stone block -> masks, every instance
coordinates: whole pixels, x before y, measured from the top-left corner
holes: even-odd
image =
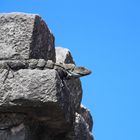
[[[0,14],[0,59],[26,59],[33,58],[37,59],[41,58],[47,60],[49,59],[55,61],[54,39],[54,37],[48,28],[46,24],[39,15],[32,14],[18,13],[10,13],[8,14]]]
[[[73,112],[71,106],[70,97],[69,92],[66,87],[65,88],[62,81],[59,77],[58,73],[53,69],[40,70],[36,69],[33,70],[29,69],[21,69],[17,71],[9,71],[8,75],[7,75],[7,71],[8,70],[4,69],[0,73],[0,111],[3,112],[10,112],[25,113],[29,115],[33,120],[44,121],[48,123],[46,124],[52,128],[62,129],[66,130],[62,127],[65,127],[67,122],[67,124],[71,122],[72,116],[74,114],[70,113]],[[5,80],[5,76],[8,76],[6,78]],[[3,83],[4,78],[5,82]]]

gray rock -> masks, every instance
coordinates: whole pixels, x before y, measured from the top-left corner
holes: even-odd
[[[29,132],[27,128],[23,125],[24,126],[21,126],[22,124],[19,126],[14,127],[9,130],[6,131],[0,130],[0,139],[3,140],[31,140],[31,139],[28,134],[29,134]],[[18,129],[20,130],[15,130]]]
[[[55,61],[54,39],[54,38],[52,34],[49,30],[46,24],[41,18],[40,16],[34,14],[16,13],[11,13],[9,14],[0,14],[0,59],[21,59],[38,58],[36,59],[42,58],[46,60],[50,59],[54,61]]]
[[[25,115],[24,114],[8,113],[1,113],[0,116],[0,140],[27,140],[25,139],[29,140],[31,139],[30,134],[31,131],[30,131],[26,125],[24,125],[25,117]]]
[[[65,72],[60,69],[60,65],[55,70],[56,63],[60,64],[61,63],[69,64],[75,67],[75,63],[69,50],[64,48],[58,48],[54,49],[54,38],[52,34],[43,20],[39,16],[34,14],[14,13],[8,14],[0,14],[0,140],[92,140],[94,139],[91,133],[92,125],[93,125],[92,118],[90,113],[87,109],[80,105],[82,97],[82,88],[80,80],[78,78],[67,80],[63,77]],[[68,64],[67,67],[69,69]]]
[[[75,63],[69,50],[70,49],[60,47],[56,47],[55,49],[56,55],[56,61],[57,63],[61,62],[59,63],[64,63],[69,64],[70,63],[75,64]]]
[[[66,85],[70,93],[71,97],[71,102],[72,108],[74,108],[76,112],[79,109],[82,97],[82,88],[80,79],[76,78],[78,79],[65,80],[65,87]],[[56,52],[56,63],[64,63],[68,64],[72,63],[70,64],[75,64],[71,54],[69,50],[65,48],[58,47],[57,46],[55,50]]]
[[[23,123],[26,117],[24,114],[9,113],[1,113],[0,116],[0,130],[3,130],[8,128],[12,126],[16,126]]]
[[[82,116],[86,122],[88,126],[89,131],[92,131],[93,123],[93,121],[90,111],[82,105],[81,105],[79,110],[79,114],[82,115]]]
[[[67,140],[94,140],[94,139],[92,135],[87,126],[87,124],[83,117],[79,114],[77,113],[75,113],[75,118],[72,129],[67,135],[67,137],[66,135]]]
[[[13,112],[28,113],[34,119],[47,122],[48,126],[52,128],[56,128],[65,129],[62,127],[64,127],[66,123],[70,123],[73,114],[70,112],[73,112],[71,107],[70,100],[69,92],[66,87],[64,87],[63,83],[54,69],[50,70],[50,69],[43,70],[33,69],[34,70],[28,69],[23,69],[13,72],[9,71],[9,72],[4,84],[3,81],[4,77],[7,70],[5,69],[0,74],[0,111],[4,112],[9,111]]]
[[[73,109],[74,107],[75,111],[78,111],[79,108],[81,103],[82,97],[82,87],[80,79],[76,78],[78,79],[75,79],[65,80],[66,86],[68,89],[70,93],[71,99],[71,103]]]

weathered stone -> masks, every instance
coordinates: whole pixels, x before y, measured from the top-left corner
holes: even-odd
[[[7,111],[25,113],[30,114],[34,119],[38,119],[39,121],[43,120],[44,121],[52,128],[63,129],[63,126],[65,126],[65,123],[70,123],[72,115],[72,108],[71,108],[69,92],[66,87],[64,87],[63,83],[59,77],[59,76],[56,71],[52,69],[43,70],[33,69],[35,70],[27,69],[22,69],[14,72],[10,71],[9,71],[8,75],[6,75],[7,71],[5,68],[0,74],[0,111],[5,112]],[[4,78],[5,82],[3,83]],[[5,76],[7,76],[6,80]]]
[[[30,138],[30,134],[31,130],[30,132],[29,127],[24,124],[24,123],[26,119],[26,115],[22,114],[12,113],[1,113],[0,116],[0,140],[27,140],[25,139],[29,140],[31,137]]]
[[[69,50],[70,49],[60,47],[56,47],[55,49],[56,55],[56,61],[57,63],[61,62],[59,63],[64,63],[69,64],[70,63],[75,64],[75,63]]]
[[[82,116],[86,122],[88,126],[89,131],[92,131],[93,123],[93,121],[90,111],[82,105],[81,105],[79,110],[79,114],[82,115]]]
[[[75,113],[75,118],[73,124],[72,130],[68,132],[66,136],[67,140],[94,140],[93,136],[92,135],[87,126],[87,124],[83,117],[79,114],[77,113]]]
[[[30,133],[29,129],[23,124],[18,125],[20,126],[16,126],[9,129],[11,130],[7,129],[9,130],[0,130],[0,139],[3,140],[31,140]]]
[[[69,90],[71,97],[71,102],[72,108],[76,109],[75,110],[75,111],[79,109],[82,97],[82,88],[80,79],[76,78],[78,79],[64,80],[66,85]],[[70,64],[75,64],[71,54],[69,50],[65,48],[56,47],[56,63],[64,63],[68,64],[72,63]]]
[[[11,13],[9,14],[0,14],[0,59],[24,59],[35,58],[37,59],[42,58],[46,60],[50,59],[54,61],[55,61],[54,39],[54,38],[52,34],[49,30],[47,26],[40,16],[33,14],[15,13]]]

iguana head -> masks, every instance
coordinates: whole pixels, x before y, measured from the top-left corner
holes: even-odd
[[[91,70],[88,69],[84,67],[80,66],[79,67],[75,67],[73,71],[76,73],[82,75],[80,76],[85,76],[91,74]]]
[[[67,70],[67,77],[68,79],[79,78],[83,76],[85,76],[91,74],[91,71],[84,67],[80,67],[82,66],[78,67],[75,67],[75,68],[71,70]]]

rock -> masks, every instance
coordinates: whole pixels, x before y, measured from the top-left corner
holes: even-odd
[[[76,112],[79,109],[82,97],[82,88],[80,79],[76,78],[78,79],[65,80],[65,83],[70,93],[71,97],[71,102],[72,108],[74,108]],[[57,46],[55,50],[56,52],[56,63],[64,63],[68,64],[72,63],[70,64],[75,64],[72,56],[69,50],[65,48],[58,47]]]
[[[94,140],[94,139],[91,133],[87,127],[87,124],[83,117],[79,114],[77,113],[75,113],[75,118],[73,123],[73,127],[71,131],[67,134],[66,138],[68,139],[66,140]]]
[[[25,139],[30,140],[31,140],[30,133],[29,135],[30,132],[28,128],[23,124],[18,125],[20,126],[16,126],[9,129],[11,130],[7,130],[3,131],[5,130],[0,130],[0,139],[3,140],[27,140]]]
[[[89,131],[92,131],[93,123],[93,121],[90,111],[82,105],[81,105],[79,110],[79,114],[83,117],[86,122],[88,126]]]
[[[0,116],[0,130],[2,130],[10,128],[12,126],[16,126],[22,124],[26,117],[24,114],[9,113],[1,113]]]
[[[8,14],[0,14],[0,59],[27,59],[32,58],[37,59],[41,58],[47,60],[49,59],[55,61],[54,39],[54,37],[47,27],[46,23],[42,20],[40,16],[34,14],[16,13],[12,13]]]
[[[91,115],[88,109],[82,106],[80,107],[82,96],[82,88],[81,84],[80,79],[76,78],[77,79],[64,80],[66,79],[64,75],[66,72],[59,69],[55,69],[56,63],[63,63],[68,64],[66,68],[75,67],[75,63],[69,50],[64,48],[58,48],[54,49],[54,38],[52,34],[43,20],[39,16],[34,14],[14,13],[8,14],[0,14],[0,140],[92,140],[94,139],[91,133],[93,123]]]
[[[70,112],[73,112],[71,107],[70,100],[69,91],[64,86],[56,71],[53,69],[42,70],[34,69],[35,70],[27,69],[22,69],[12,73],[11,70],[7,76],[4,85],[3,82],[3,76],[6,72],[6,70],[2,70],[4,71],[0,74],[0,111],[4,112],[9,111],[15,112],[26,113],[30,115],[35,119],[42,120],[47,122],[48,126],[50,125],[51,128],[58,128],[63,129],[63,127],[67,125],[64,123],[70,123],[71,121],[72,113]]]
[[[57,63],[61,62],[59,63],[64,63],[69,64],[70,63],[75,64],[75,63],[69,50],[70,49],[60,47],[56,47],[55,49],[56,55],[56,61]]]
[[[0,116],[0,139],[3,140],[21,140],[30,139],[30,132],[28,128],[24,123],[26,116],[24,114],[8,113],[1,113]]]

